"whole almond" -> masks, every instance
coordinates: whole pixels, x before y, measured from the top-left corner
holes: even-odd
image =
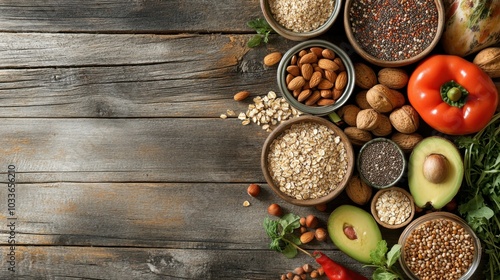
[[[326,106],[333,105],[335,102],[335,100],[327,98],[322,98],[318,100],[316,104],[319,106]]]
[[[305,101],[305,105],[310,106],[314,105],[321,97],[321,96],[319,91],[314,91],[309,98]]]
[[[339,71],[343,71],[347,70],[345,68],[345,66],[341,58],[340,57],[336,57],[334,60],[335,63],[339,65]]]
[[[299,67],[296,65],[289,65],[288,67],[287,65],[286,71],[290,74],[294,76],[298,76],[300,75],[300,71],[301,71]]]
[[[332,99],[331,98],[333,97],[333,93],[332,91],[327,89],[322,89],[324,90],[320,90],[320,94],[322,98]]]
[[[342,90],[346,87],[347,83],[347,72],[345,71],[343,71],[339,73],[335,81],[335,89]]]
[[[309,81],[309,87],[312,88],[316,87],[321,82],[322,78],[322,73],[317,71],[315,71],[311,76],[311,77]]]
[[[392,89],[399,89],[404,88],[407,84],[409,79],[408,75],[404,69],[396,68],[382,68],[378,73],[378,82]]]
[[[319,47],[311,47],[310,50],[312,52],[315,54],[316,54],[317,57],[320,58],[322,57],[322,54],[323,48]]]
[[[295,76],[291,74],[287,74],[285,81],[286,81],[286,84],[289,84],[290,82]]]
[[[322,56],[325,58],[332,60],[335,59],[335,52],[329,49],[324,49],[322,52]]]
[[[333,83],[335,83],[336,80],[338,75],[337,72],[326,70],[324,72],[325,74],[324,75],[326,79]]]
[[[241,101],[247,98],[250,94],[250,92],[248,91],[241,91],[237,93],[233,97],[235,101]]]
[[[342,95],[344,91],[344,89],[338,89],[334,88],[333,91],[333,99],[335,100],[339,99]]]
[[[355,84],[359,87],[363,89],[369,89],[374,86],[377,82],[377,77],[375,72],[372,68],[365,64],[360,62],[356,62],[358,63],[354,63],[355,80]]]
[[[265,56],[263,61],[266,66],[272,66],[276,64],[281,60],[282,56],[283,55],[279,52],[272,52]]]
[[[309,81],[311,79],[313,72],[314,71],[312,66],[310,65],[312,64],[303,64],[301,67],[301,71],[303,78]]]
[[[334,83],[331,82],[326,79],[322,79],[320,83],[319,83],[317,87],[319,88],[317,89],[329,89],[333,88],[334,84]]]
[[[314,240],[315,236],[315,233],[313,231],[309,231],[304,233],[300,236],[300,239],[301,243],[306,244]]]
[[[301,102],[305,101],[312,93],[312,90],[311,89],[307,89],[302,91],[301,91],[297,98],[298,101]]]
[[[289,90],[293,90],[302,88],[305,85],[306,81],[302,76],[298,76],[294,78],[293,78],[287,86]]]
[[[339,69],[339,67],[334,61],[330,59],[323,58],[318,61],[318,66],[324,70],[335,71]]]
[[[302,56],[299,61],[301,65],[302,64],[309,64],[316,63],[318,61],[318,57],[314,53],[310,52]]]

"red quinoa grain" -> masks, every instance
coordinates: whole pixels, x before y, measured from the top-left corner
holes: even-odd
[[[359,0],[353,2],[349,11],[349,19],[355,39],[366,52],[377,58],[388,61],[397,61],[411,58],[417,55],[427,48],[431,43],[436,35],[438,23],[438,13],[436,5],[433,0]]]

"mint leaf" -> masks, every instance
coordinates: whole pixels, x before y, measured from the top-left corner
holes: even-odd
[[[257,47],[257,46],[261,44],[262,40],[262,37],[258,35],[253,36],[249,41],[248,40],[247,46],[251,48]]]
[[[267,43],[269,42],[269,34],[274,31],[270,25],[269,25],[265,19],[256,18],[258,19],[251,20],[247,22],[247,26],[255,30],[257,34],[251,38],[247,44],[247,46],[252,48],[255,47],[259,46],[262,42]]]
[[[300,217],[293,214],[289,213],[284,215],[284,216],[277,220],[273,220],[268,217],[265,218],[263,225],[267,234],[271,239],[269,246],[269,248],[275,251],[283,253],[287,258],[292,258],[296,256],[298,252],[296,246],[301,244],[300,238],[294,235],[294,230],[300,227]]]
[[[279,222],[283,230],[283,232],[287,233],[291,233],[296,229],[300,227],[300,217],[297,215],[290,213],[286,213],[279,221]]]
[[[290,244],[288,244],[282,252],[285,256],[286,257],[290,259],[295,257],[298,253],[297,248]]]

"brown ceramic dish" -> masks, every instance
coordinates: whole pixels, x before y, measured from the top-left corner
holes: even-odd
[[[314,30],[306,32],[295,32],[280,25],[274,18],[270,8],[268,0],[260,0],[260,6],[263,14],[266,20],[273,29],[277,33],[287,39],[295,41],[302,41],[316,37],[323,34],[330,29],[330,28],[334,23],[340,13],[342,5],[342,0],[335,0],[333,10],[330,16],[323,25]]]
[[[371,212],[377,223],[386,228],[390,229],[394,229],[401,228],[409,224],[413,218],[415,213],[415,205],[412,196],[405,190],[401,188],[397,187],[389,187],[391,188],[382,189],[377,192],[373,198],[371,204]],[[410,202],[409,206],[411,210],[409,217],[401,223],[397,224],[392,224],[382,221],[377,213],[376,205],[378,200],[380,196],[389,191],[398,191],[404,195],[408,198]]]
[[[406,59],[394,60],[382,59],[371,54],[361,46],[361,45],[355,37],[351,23],[350,16],[350,10],[353,5],[357,4],[360,0],[346,0],[344,12],[344,26],[347,37],[350,43],[358,54],[367,61],[375,65],[383,67],[399,67],[411,64],[421,60],[429,54],[436,46],[439,42],[444,29],[444,25],[445,21],[444,16],[444,6],[441,0],[435,0],[433,1],[437,10],[438,17],[436,31],[435,35],[431,42],[421,52],[416,55]],[[382,36],[382,33],[386,34],[390,31],[382,30],[379,35]],[[380,42],[383,38],[376,38],[376,41]],[[422,22],[415,20],[417,24],[422,24]],[[383,48],[387,49],[398,50],[395,48]],[[387,9],[387,7],[380,7],[380,9]],[[414,34],[410,34],[410,37],[413,38]],[[417,11],[417,8],[413,7],[413,10]],[[415,18],[411,14],[409,18]],[[405,32],[399,30],[395,32]],[[359,17],[363,17],[362,13]],[[394,39],[393,35],[390,39]],[[369,17],[372,17],[370,13]]]
[[[261,155],[261,169],[268,184],[275,193],[285,201],[295,205],[304,206],[313,206],[326,203],[332,200],[340,194],[344,189],[354,170],[355,160],[353,149],[349,140],[342,130],[334,124],[324,118],[315,116],[306,115],[291,119],[281,124],[272,131],[264,143]],[[334,134],[340,138],[340,140],[344,145],[347,162],[347,169],[345,174],[340,182],[335,189],[331,191],[326,195],[318,198],[304,199],[297,199],[281,191],[275,183],[273,178],[269,170],[268,155],[270,151],[271,145],[275,139],[282,135],[289,128],[295,124],[302,123],[305,122],[310,122],[319,124],[327,127],[334,132]]]

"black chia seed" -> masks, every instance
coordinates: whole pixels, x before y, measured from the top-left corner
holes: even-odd
[[[428,47],[433,40],[437,32],[438,12],[435,2],[432,0],[360,0],[352,2],[349,12],[349,18],[355,39],[366,52],[377,58],[389,61],[395,61],[407,59],[416,56]]]
[[[393,143],[385,141],[380,141],[378,142],[374,142],[364,148],[361,155],[360,154],[359,167],[360,171],[365,179],[376,186],[387,186],[394,183],[402,173],[404,165],[402,156]]]

